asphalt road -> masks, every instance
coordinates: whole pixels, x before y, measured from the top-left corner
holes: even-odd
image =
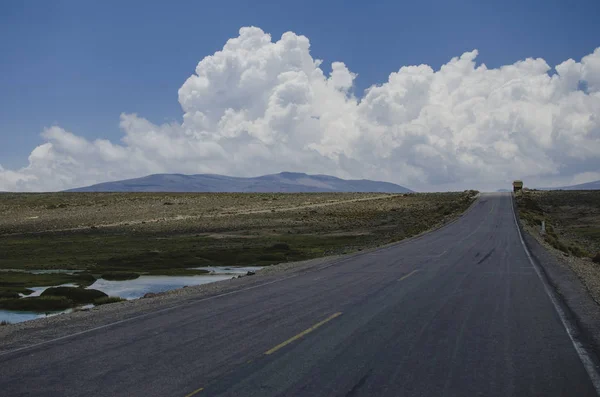
[[[596,396],[595,388],[552,302],[523,248],[513,217],[510,194],[483,195],[470,211],[455,223],[413,241],[339,260],[264,286],[203,301],[24,350],[0,356],[0,396],[304,396]]]

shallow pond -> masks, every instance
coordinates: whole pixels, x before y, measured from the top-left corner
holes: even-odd
[[[263,267],[199,267],[194,269],[202,270],[206,270],[210,272],[210,274],[215,274],[220,275],[218,274],[236,275],[245,274],[249,271],[254,272],[261,269]]]
[[[133,280],[113,281],[109,280],[99,279],[87,288],[96,289],[104,292],[110,296],[116,296],[126,299],[136,299],[141,297],[148,293],[157,293],[184,287],[205,284],[218,281],[230,279],[235,276],[245,274],[249,271],[257,271],[261,267],[204,267],[199,269],[211,271],[208,275],[185,276],[175,276],[145,275]],[[0,310],[0,321],[6,321],[13,323],[25,321],[46,316],[44,313],[22,312],[4,310]],[[47,287],[36,287],[31,289],[35,291],[29,296],[39,296]],[[71,311],[71,309],[66,311],[56,312],[48,315],[54,315]]]
[[[184,287],[185,286],[199,285],[233,278],[231,275],[209,275],[187,276],[161,276],[154,275],[150,276],[141,276],[135,280],[115,281],[99,279],[88,288],[100,290],[110,296],[117,296],[126,299],[136,299],[141,297],[148,293],[156,293]]]
[[[29,312],[24,312],[4,310],[0,309],[0,321],[7,321],[10,323],[16,323],[30,320],[47,316],[44,314]]]

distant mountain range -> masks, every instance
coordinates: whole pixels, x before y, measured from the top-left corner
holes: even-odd
[[[326,175],[309,175],[302,173],[282,172],[282,173],[249,178],[235,177],[211,174],[186,175],[178,174],[156,174],[140,178],[102,183],[91,186],[67,190],[71,192],[290,192],[370,192],[393,193],[407,193],[412,191],[402,186],[391,183],[367,180],[346,180]]]
[[[563,187],[543,188],[538,189],[541,190],[600,190],[600,179],[599,181],[595,181],[582,184],[575,185]]]

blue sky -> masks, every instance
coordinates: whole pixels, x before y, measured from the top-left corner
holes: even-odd
[[[325,60],[324,69],[328,72],[330,62],[341,61],[358,76],[353,89],[358,96],[370,85],[384,83],[390,73],[405,65],[427,64],[436,69],[453,57],[474,49],[479,49],[478,61],[495,68],[528,57],[543,57],[552,67],[570,57],[578,61],[600,44],[600,2],[596,0],[567,1],[545,0],[470,1],[426,0],[406,2],[400,1],[184,1],[161,2],[147,1],[47,1],[8,0],[0,2],[0,163],[5,169],[27,166],[27,157],[33,148],[44,141],[39,135],[43,128],[56,125],[87,138],[106,138],[117,143],[123,134],[118,125],[120,113],[137,113],[155,123],[181,119],[182,111],[177,100],[177,91],[202,58],[222,48],[227,39],[235,37],[241,26],[258,26],[277,39],[288,30],[310,38],[312,57]]]

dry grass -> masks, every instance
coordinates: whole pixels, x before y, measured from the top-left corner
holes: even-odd
[[[207,225],[218,224],[228,225],[227,218],[245,214],[259,214],[270,211],[293,210],[331,205],[336,203],[387,197],[392,195],[353,193],[262,194],[212,193],[191,194],[187,193],[70,193],[18,194],[8,193],[0,196],[0,235],[7,234],[86,229],[91,228],[136,226],[143,229],[160,230],[172,227],[163,223],[176,223],[175,227],[188,223]],[[226,218],[219,221],[214,218]]]
[[[92,303],[97,306],[107,304],[116,303],[126,301],[125,299],[118,297],[113,297],[115,296],[111,297],[105,297],[97,299]]]
[[[429,229],[456,216],[470,205],[476,192],[469,191],[458,193],[403,194],[318,193],[314,194],[193,194],[105,193],[0,194],[0,269],[85,269],[97,277],[103,273],[116,271],[161,274],[186,273],[189,268],[207,265],[267,265],[353,251],[401,240]]]
[[[600,304],[600,266],[593,261],[592,257],[600,251],[600,191],[526,191],[517,198],[521,219],[529,232],[548,248],[552,250],[563,258],[583,282],[595,300]],[[546,235],[542,236],[540,232],[540,226],[543,219],[546,224]]]

